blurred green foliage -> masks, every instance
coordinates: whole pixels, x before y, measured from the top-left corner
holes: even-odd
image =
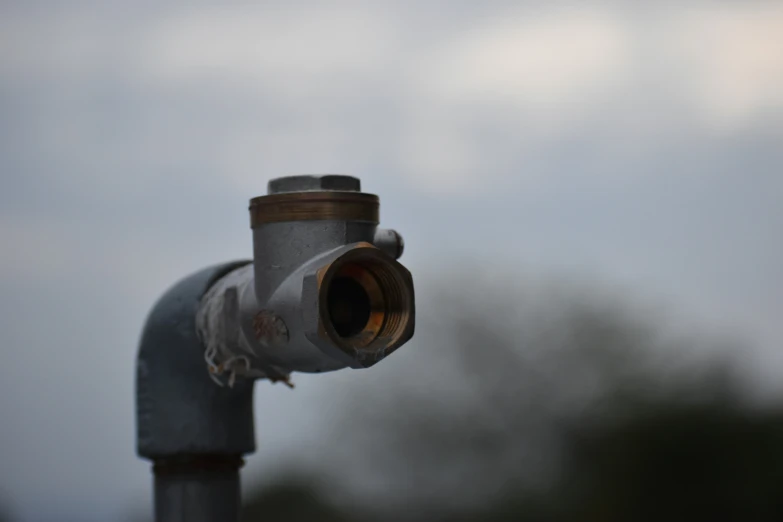
[[[314,487],[306,479],[260,490],[250,499],[245,512],[245,521],[292,521],[317,520],[330,521],[379,520],[505,521],[510,520],[550,521],[618,521],[701,520],[774,521],[783,520],[783,496],[779,493],[783,479],[783,414],[751,413],[726,409],[719,405],[685,406],[661,404],[656,410],[585,435],[574,438],[569,461],[563,468],[560,479],[544,492],[533,493],[524,489],[513,491],[468,510],[456,511],[449,505],[429,506],[425,516],[401,506],[375,511],[366,505],[361,513],[347,508],[339,508],[329,501],[325,491]]]
[[[353,395],[363,400],[345,403],[345,417],[332,437],[343,447],[348,439],[352,450],[333,459],[328,470],[318,466],[262,488],[247,500],[244,521],[420,521],[587,521],[706,520],[783,521],[783,412],[754,406],[746,399],[736,363],[725,355],[741,351],[742,345],[716,346],[665,330],[656,316],[615,301],[559,288],[527,289],[520,301],[512,288],[477,283],[481,288],[458,288],[469,300],[450,294],[448,284],[441,299],[450,304],[449,315],[429,319],[430,329],[419,336],[425,349],[410,358],[416,369]],[[363,498],[361,491],[340,485],[337,470],[354,469],[359,476],[384,477],[388,499]]]

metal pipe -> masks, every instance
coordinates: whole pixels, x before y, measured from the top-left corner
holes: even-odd
[[[208,268],[186,278],[167,291],[150,313],[141,339],[136,368],[137,453],[154,462],[154,509],[156,522],[237,522],[240,507],[238,470],[241,463],[240,455],[251,453],[255,450],[253,414],[253,380],[245,380],[231,388],[218,386],[209,378],[204,361],[202,344],[197,336],[195,318],[204,294],[215,282],[248,262],[238,262]]]
[[[209,467],[168,465],[156,464],[154,468],[154,504],[155,520],[169,522],[191,522],[238,521],[240,517],[241,499],[239,469],[236,458],[224,461],[226,465]]]
[[[181,280],[161,297],[148,317],[140,343],[136,368],[137,454],[154,462],[155,486],[155,514],[157,522],[235,522],[240,518],[239,470],[243,456],[256,450],[252,404],[254,380],[261,378],[288,383],[291,371],[315,372],[368,367],[385,358],[413,336],[415,311],[412,276],[396,259],[402,254],[402,237],[395,231],[379,229],[379,197],[361,192],[359,180],[348,176],[294,176],[270,181],[267,195],[252,199],[250,207],[255,259],[210,267]]]

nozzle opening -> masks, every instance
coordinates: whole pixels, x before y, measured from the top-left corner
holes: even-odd
[[[330,284],[327,297],[328,307],[332,325],[340,337],[352,337],[362,332],[365,328],[370,318],[371,312],[371,301],[367,290],[357,280],[347,276],[338,276]]]
[[[412,293],[405,280],[392,265],[392,261],[373,256],[368,258],[351,260],[339,265],[325,284],[326,295],[324,321],[334,341],[345,347],[375,350],[387,348],[399,339],[412,316]]]

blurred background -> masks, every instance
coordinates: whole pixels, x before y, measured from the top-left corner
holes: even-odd
[[[415,340],[372,370],[294,376],[295,390],[261,381],[255,387],[258,450],[243,471],[246,520],[541,520],[783,520],[783,351],[783,174],[783,5],[777,2],[550,3],[453,1],[419,2],[267,2],[256,5],[190,2],[3,2],[0,8],[0,427],[0,516],[5,521],[144,521],[151,513],[151,466],[135,456],[133,384],[136,343],[147,312],[168,285],[205,265],[252,256],[246,201],[264,193],[269,178],[298,173],[347,173],[361,177],[364,189],[382,196],[381,224],[402,231],[407,245],[403,262],[415,274],[419,315]]]

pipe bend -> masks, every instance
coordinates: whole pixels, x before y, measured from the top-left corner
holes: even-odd
[[[252,402],[253,380],[245,380],[230,388],[216,386],[209,376],[204,361],[204,348],[196,330],[196,312],[205,293],[220,278],[251,261],[240,261],[209,267],[184,278],[167,291],[158,301],[148,317],[142,333],[136,364],[136,403],[137,451],[140,456],[150,459],[157,459],[175,455],[198,454],[228,454],[239,455],[253,452],[255,448]]]

